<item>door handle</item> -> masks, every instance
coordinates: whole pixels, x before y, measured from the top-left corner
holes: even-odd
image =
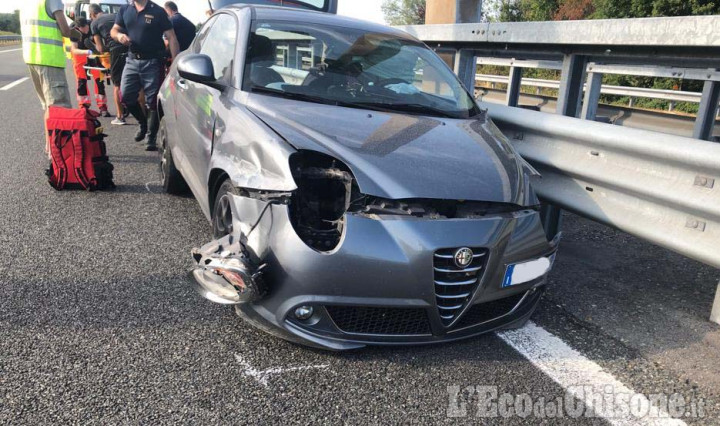
[[[176,84],[180,89],[185,90],[188,88],[187,83],[185,79],[178,79],[176,82]]]

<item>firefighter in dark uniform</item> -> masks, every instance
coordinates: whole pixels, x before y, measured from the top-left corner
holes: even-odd
[[[163,76],[166,51],[164,35],[173,60],[179,51],[178,42],[168,15],[162,7],[149,0],[135,0],[134,2],[121,8],[117,15],[111,34],[113,39],[129,48],[126,65],[122,75],[121,87],[122,99],[128,110],[137,120],[140,127],[135,137],[138,143],[147,137],[146,150],[157,151],[156,140],[159,124],[159,119],[157,111],[157,97]],[[141,89],[144,91],[148,110],[147,117],[138,103],[138,96]]]

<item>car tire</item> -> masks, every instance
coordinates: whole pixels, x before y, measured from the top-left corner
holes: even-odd
[[[239,195],[239,191],[235,187],[230,179],[226,179],[220,186],[215,197],[212,213],[213,236],[218,239],[230,234],[233,232],[233,219],[234,219],[231,207],[231,200],[227,195]]]
[[[161,161],[160,162],[160,168],[162,179],[163,188],[166,193],[174,195],[179,195],[187,193],[189,188],[186,182],[174,163],[171,150],[167,142],[167,136],[166,121],[164,117],[160,120],[158,135]]]

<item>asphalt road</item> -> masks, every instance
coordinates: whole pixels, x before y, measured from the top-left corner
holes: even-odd
[[[441,346],[402,348],[372,348],[341,354],[306,349],[271,337],[244,324],[231,310],[200,299],[189,286],[190,249],[209,241],[212,231],[193,198],[163,195],[159,182],[157,154],[144,152],[142,145],[131,141],[136,126],[113,127],[104,119],[118,189],[111,193],[56,192],[46,183],[40,106],[29,81],[3,92],[2,86],[24,75],[20,52],[0,52],[0,77],[0,100],[0,329],[0,424],[235,423],[247,424],[328,423],[376,424],[399,423],[478,423],[474,407],[461,419],[448,418],[449,386],[497,386],[500,393],[527,394],[533,399],[562,397],[566,390],[495,334]],[[713,270],[571,215],[566,222],[566,241],[551,279],[551,289],[533,320],[634,390],[645,393],[680,393],[705,400],[705,416],[687,423],[714,424],[718,420],[718,388],[703,377],[719,378],[720,363],[711,363],[719,328],[705,321],[718,275]],[[488,419],[489,423],[604,424],[608,421],[597,418],[541,420],[532,416]],[[660,359],[677,359],[676,350],[693,346],[708,357],[706,365],[696,356],[692,366],[662,363]]]

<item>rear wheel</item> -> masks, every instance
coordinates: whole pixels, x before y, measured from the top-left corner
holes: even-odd
[[[167,131],[165,118],[162,118],[159,125],[158,138],[160,150],[161,161],[160,166],[164,191],[169,194],[177,195],[186,193],[189,189],[186,182],[175,166],[170,148],[167,141]]]
[[[230,179],[226,179],[221,185],[216,195],[213,208],[212,220],[213,230],[213,234],[215,238],[221,238],[232,233],[233,231],[233,219],[234,219],[231,206],[232,199],[232,195],[238,195],[238,192],[232,183]]]

